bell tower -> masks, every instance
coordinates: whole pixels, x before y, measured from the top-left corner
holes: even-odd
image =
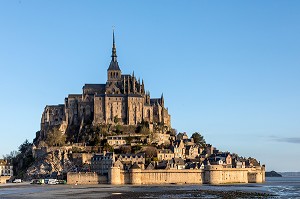
[[[107,70],[107,79],[109,82],[114,81],[122,80],[121,79],[121,71],[118,64],[117,59],[116,48],[115,41],[114,30],[113,32],[113,41],[112,52],[112,56],[111,54],[112,59],[110,63],[109,68]]]

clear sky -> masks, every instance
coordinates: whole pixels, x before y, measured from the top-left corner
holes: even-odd
[[[190,135],[196,131],[201,132],[209,143],[224,151],[234,152],[247,157],[255,157],[267,166],[267,170],[288,171],[300,171],[300,34],[300,1],[254,1],[108,1],[14,0],[0,0],[0,89],[0,111],[0,156],[14,150],[26,139],[32,140],[40,127],[41,115],[45,106],[64,103],[64,99],[68,94],[81,93],[84,83],[106,83],[106,71],[110,61],[112,38],[112,26],[115,26],[117,51],[119,64],[123,73],[132,73],[144,79],[146,89],[151,91],[151,97],[158,97],[164,92],[166,105],[172,117],[172,126],[180,132],[186,131]]]

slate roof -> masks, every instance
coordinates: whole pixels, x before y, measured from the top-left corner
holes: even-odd
[[[119,66],[117,61],[111,60],[108,70],[120,70]]]
[[[151,100],[150,98],[150,103],[151,105],[156,104],[157,104],[157,103],[161,105],[161,98],[152,98]]]
[[[140,169],[140,167],[136,164],[138,163],[134,163],[130,168],[131,169]]]
[[[105,88],[106,84],[86,84],[85,83],[84,88],[91,88],[96,89]]]
[[[154,165],[151,163],[147,166],[146,170],[151,170],[155,169]]]

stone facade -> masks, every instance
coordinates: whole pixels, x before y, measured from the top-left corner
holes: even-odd
[[[173,152],[171,151],[173,150],[167,149],[160,149],[162,150],[157,150],[157,157],[159,161],[166,160],[170,160],[175,157]]]
[[[82,167],[85,164],[91,164],[91,161],[94,154],[92,153],[72,153],[72,161],[74,165],[78,167]]]
[[[135,167],[127,171],[120,169],[120,167],[111,167],[108,174],[108,179],[104,176],[100,176],[95,173],[68,173],[68,184],[92,184],[107,183],[115,185],[126,184],[168,184],[172,183],[185,184],[217,184],[240,183],[261,183],[265,182],[265,167],[249,168],[238,169],[236,168],[224,168],[220,166],[208,166],[203,169],[173,170],[172,169],[166,170],[144,170],[138,167]]]
[[[67,175],[67,184],[76,184],[80,185],[93,184],[103,184],[107,183],[107,177],[105,176],[98,175],[97,173],[93,172],[82,172],[84,173],[78,172],[80,173],[74,172],[68,172]]]
[[[0,160],[0,175],[3,176],[13,176],[13,167],[11,163],[5,160],[1,159]]]
[[[120,146],[127,144],[126,143],[125,137],[121,135],[117,136],[108,136],[107,139],[107,143],[111,146],[115,148],[113,149],[117,149],[121,147]]]
[[[11,180],[11,176],[0,176],[0,184],[5,184],[6,182]]]
[[[102,154],[96,154],[92,157],[91,162],[91,171],[102,175],[107,174],[109,169],[115,161],[115,156],[113,152],[105,152]]]
[[[64,104],[51,106],[46,106],[42,115],[41,124],[41,131],[40,136],[42,139],[46,137],[47,129],[52,126],[60,125],[60,130],[67,131],[70,125],[80,126],[83,123],[103,124],[136,125],[142,122],[148,122],[151,130],[155,126],[159,125],[163,126],[163,130],[170,129],[171,125],[171,117],[165,107],[163,94],[160,98],[150,98],[150,93],[145,90],[144,80],[143,82],[133,74],[123,74],[118,64],[114,36],[113,34],[112,60],[107,70],[107,82],[104,84],[84,84],[82,94],[71,94],[66,98]]]
[[[203,169],[164,169],[144,170],[140,168],[135,168],[128,171],[123,170],[118,167],[112,167],[109,172],[108,179],[109,184],[168,184],[172,183],[185,184],[216,184],[239,183],[261,183],[265,182],[265,167],[249,168],[240,169],[234,168],[225,168],[219,165],[212,166],[207,166]]]

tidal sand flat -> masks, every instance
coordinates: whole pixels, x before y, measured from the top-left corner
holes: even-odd
[[[262,192],[255,189],[253,190],[243,191],[232,189],[233,190],[228,189],[220,190],[214,188],[214,186],[201,186],[197,185],[189,186],[180,185],[158,186],[133,186],[129,185],[123,186],[101,185],[86,186],[76,185],[39,185],[21,184],[23,185],[0,186],[0,199],[17,198],[25,199],[30,198],[62,198],[66,199],[73,198],[105,198],[109,199],[120,198],[192,198],[271,198],[271,194]]]

